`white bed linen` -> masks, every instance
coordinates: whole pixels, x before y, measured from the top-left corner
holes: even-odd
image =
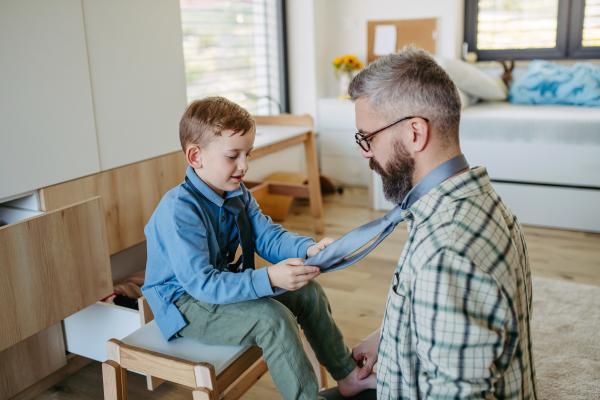
[[[600,108],[576,106],[530,105],[519,105],[506,102],[491,102],[478,104],[462,109],[460,129],[460,140],[483,140],[534,143],[584,145],[600,145]]]

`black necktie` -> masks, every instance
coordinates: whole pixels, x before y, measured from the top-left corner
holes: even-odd
[[[230,254],[228,258],[229,265],[228,269],[232,272],[241,272],[249,268],[255,269],[254,256],[254,241],[252,224],[247,215],[243,203],[239,196],[224,200],[223,208],[234,216],[242,248],[242,255],[235,263],[231,263],[235,257],[236,245],[232,248],[228,246]],[[203,195],[186,175],[185,181],[190,188],[194,189],[198,195]]]
[[[254,258],[254,242],[252,225],[245,211],[245,208],[243,203],[239,196],[237,197],[233,197],[225,200],[223,207],[226,210],[234,216],[236,225],[238,229],[240,241],[242,248],[242,255],[236,262],[231,265],[230,269],[233,272],[241,272],[248,268],[255,269]]]

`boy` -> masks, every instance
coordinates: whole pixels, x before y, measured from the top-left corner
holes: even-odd
[[[248,158],[255,139],[255,123],[248,111],[221,97],[210,97],[190,103],[180,122],[180,140],[189,165],[184,183],[168,192],[161,201],[145,229],[147,239],[148,257],[145,285],[141,288],[153,311],[157,323],[166,339],[184,337],[219,345],[260,345],[276,386],[284,399],[316,399],[318,390],[316,375],[302,346],[297,324],[301,325],[319,361],[338,382],[341,393],[348,396],[376,386],[375,374],[364,380],[356,379],[359,369],[331,315],[329,303],[321,286],[312,279],[320,274],[318,267],[302,265],[305,257],[311,257],[334,240],[326,238],[319,242],[288,232],[262,214],[256,202],[241,182],[248,169]],[[254,251],[274,265],[254,270]],[[240,241],[243,249],[242,259],[232,263]],[[273,287],[289,290],[276,296]]]

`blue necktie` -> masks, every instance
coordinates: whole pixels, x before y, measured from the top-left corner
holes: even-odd
[[[322,272],[329,272],[345,268],[359,261],[370,252],[393,231],[397,224],[404,220],[400,214],[424,195],[448,178],[469,167],[465,157],[461,154],[442,164],[433,170],[414,186],[402,202],[381,218],[359,227],[343,236],[306,261],[304,265],[319,266]],[[354,255],[351,255],[376,238],[375,242],[365,249]]]

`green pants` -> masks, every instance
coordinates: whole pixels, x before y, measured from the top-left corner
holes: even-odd
[[[356,365],[350,350],[346,345],[341,332],[332,318],[330,304],[320,284],[315,280],[311,280],[308,284],[299,290],[287,292],[276,297],[259,299],[230,304],[212,304],[201,302],[185,292],[175,303],[188,324],[175,335],[217,345],[248,345],[261,347],[270,372],[279,392],[285,400],[298,399],[314,400],[318,398],[318,386],[316,374],[304,350],[298,328],[299,323],[320,364],[324,366],[335,380],[340,380],[349,375]]]

